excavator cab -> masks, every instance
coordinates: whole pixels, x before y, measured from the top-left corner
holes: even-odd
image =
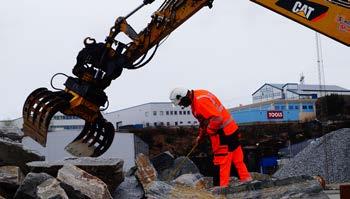
[[[43,146],[46,146],[47,136],[52,117],[58,112],[60,112],[66,115],[79,117],[85,121],[85,126],[77,138],[67,145],[65,149],[74,156],[89,156],[96,157],[102,155],[111,145],[114,138],[115,130],[112,124],[103,118],[101,111],[108,105],[108,97],[104,91],[111,83],[111,81],[119,77],[124,69],[134,70],[142,67],[148,63],[153,57],[163,39],[167,38],[169,34],[203,7],[207,6],[211,9],[213,0],[165,0],[156,12],[152,15],[152,19],[145,29],[138,33],[127,23],[127,19],[144,6],[153,2],[155,0],[143,0],[143,3],[126,16],[117,18],[109,34],[104,42],[97,43],[96,40],[88,37],[84,41],[84,47],[79,53],[77,57],[77,61],[72,71],[74,76],[66,76],[65,89],[55,91],[51,91],[46,88],[39,88],[33,91],[27,98],[23,107],[23,130],[24,134],[34,139]],[[133,41],[127,44],[117,40],[116,37],[120,33],[124,33]],[[149,50],[154,47],[153,53],[146,58]]]

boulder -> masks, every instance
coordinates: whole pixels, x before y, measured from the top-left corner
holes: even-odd
[[[143,189],[141,185],[137,180],[135,176],[129,176],[131,177],[126,177],[124,180],[118,187],[113,194],[115,199],[140,199],[144,197],[144,193]]]
[[[192,187],[198,189],[205,189],[206,187],[206,183],[203,177],[200,173],[195,173],[197,174],[184,174],[180,176],[171,182],[173,183],[186,186]]]
[[[215,187],[211,189],[211,192],[219,197],[220,196],[224,196],[227,198],[328,198],[324,192],[319,182],[313,178],[308,176],[299,176],[297,177],[293,177],[281,179],[272,179],[261,181],[254,180],[254,181],[247,183],[242,183],[235,186],[230,186],[227,188],[221,188]]]
[[[2,195],[7,198],[13,198],[13,195],[14,197],[16,191],[22,182],[23,182],[24,176],[19,167],[13,166],[4,166],[0,167],[0,195]]]
[[[199,173],[199,169],[197,167],[193,162],[193,161],[186,157],[182,156],[177,158],[176,158],[173,165],[159,173],[159,179],[165,181],[170,181],[175,179],[181,175],[186,174],[192,174]]]
[[[174,163],[175,159],[173,155],[168,151],[167,151],[158,155],[151,159],[151,162],[157,171],[159,173],[160,173],[164,170],[170,168]]]
[[[162,181],[154,181],[149,184],[149,185],[145,191],[145,194],[146,198],[151,199],[188,199],[199,198],[212,199],[216,198],[213,194],[205,190],[201,189],[197,189],[192,187],[179,185],[171,185],[166,182]]]
[[[144,188],[145,193],[145,197],[149,199],[162,199],[169,198],[169,197],[171,193],[174,188],[173,186],[165,182],[161,181],[151,181],[146,188]]]
[[[0,129],[0,138],[6,140],[8,140],[16,142],[22,142],[22,140],[24,136],[22,132],[17,128],[12,128],[10,129]]]
[[[70,199],[66,193],[62,187],[61,188],[60,183],[57,179],[53,178],[50,178],[48,179],[39,185],[37,187],[37,196],[44,199],[49,198]]]
[[[37,186],[44,182],[45,181],[53,177],[45,173],[28,173],[24,180],[22,185],[19,188],[16,193],[14,198],[16,199],[16,198],[20,199],[21,198],[37,198]]]
[[[136,176],[142,185],[145,190],[149,184],[156,180],[157,180],[157,172],[151,163],[148,157],[145,155],[141,153],[137,155],[135,162],[135,163],[137,167],[136,173],[135,171]]]
[[[20,185],[24,179],[24,176],[20,168],[16,166],[1,166],[0,169],[0,183],[2,182],[6,182],[18,185]]]
[[[37,173],[44,172],[49,174],[53,176],[57,176],[58,170],[64,166],[62,165],[70,164],[76,166],[90,174],[99,178],[105,183],[106,183],[110,192],[112,193],[124,179],[123,174],[123,160],[116,158],[110,158],[106,159],[102,158],[80,157],[82,158],[71,158],[61,161],[51,162],[41,161],[31,162],[27,164],[31,171]]]
[[[73,165],[64,165],[58,172],[57,179],[58,179],[63,183],[67,185],[80,192],[87,197],[95,199],[110,199],[112,198],[107,186],[103,181],[96,177]]]
[[[1,164],[17,166],[21,168],[21,169],[24,173],[28,173],[29,172],[29,168],[27,167],[26,163],[34,161],[41,161],[45,160],[45,157],[35,152],[28,149],[25,149],[22,144],[16,142],[5,140],[0,139],[0,159],[3,163]]]

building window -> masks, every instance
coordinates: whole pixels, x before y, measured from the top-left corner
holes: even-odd
[[[183,124],[182,120],[181,122],[180,120],[180,124]]]
[[[197,121],[194,121],[194,124],[197,124]]]
[[[169,111],[166,111],[166,115],[169,115]]]
[[[145,116],[148,117],[149,116],[149,112],[145,112]]]
[[[297,111],[299,108],[299,106],[296,105],[295,108]]]
[[[303,110],[306,110],[307,108],[306,104],[305,106],[304,104],[302,107]]]
[[[160,126],[164,126],[164,123],[162,122],[160,122]]]
[[[153,111],[153,116],[156,116],[157,115],[157,111]]]
[[[190,111],[187,111],[187,114],[190,115]]]
[[[146,127],[149,127],[151,125],[148,123],[146,123]]]
[[[170,115],[173,115],[173,111],[170,111]]]
[[[313,105],[309,105],[308,108],[308,109],[313,110]]]
[[[182,111],[179,111],[179,115],[182,115]]]
[[[189,122],[188,120],[188,124],[191,124],[190,120]]]
[[[177,115],[177,111],[174,111],[174,115]]]
[[[281,110],[285,110],[285,106],[281,106]]]
[[[175,122],[175,126],[179,125],[178,124],[178,122]]]
[[[167,126],[170,126],[170,122],[167,122]]]
[[[280,110],[280,106],[275,106],[275,110]]]
[[[160,116],[163,116],[164,114],[163,110],[162,112],[161,110],[159,113]]]
[[[289,110],[293,110],[294,108],[295,107],[291,105],[287,108],[289,108]]]

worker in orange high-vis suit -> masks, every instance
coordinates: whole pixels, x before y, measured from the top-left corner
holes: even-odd
[[[170,99],[173,104],[185,107],[191,106],[193,115],[197,118],[200,124],[198,137],[196,139],[197,144],[205,135],[208,135],[210,139],[214,157],[213,156],[214,172],[214,186],[227,187],[229,183],[231,163],[233,163],[238,173],[239,178],[241,182],[251,181],[252,179],[243,160],[243,152],[239,141],[239,137],[237,131],[238,127],[230,114],[227,110],[221,103],[215,95],[205,90],[190,90],[182,88],[174,88],[170,94]]]

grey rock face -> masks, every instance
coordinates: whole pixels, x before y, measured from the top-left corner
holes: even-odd
[[[27,164],[31,171],[37,173],[44,172],[49,174],[53,176],[57,176],[58,170],[64,166],[62,165],[70,164],[76,166],[90,174],[99,178],[105,183],[106,183],[110,192],[113,192],[124,179],[123,172],[123,160],[116,158],[110,158],[106,159],[102,158],[80,157],[82,158],[70,158],[62,161],[52,162],[39,161],[35,162],[31,162]]]
[[[198,189],[205,189],[206,187],[206,181],[205,183],[203,176],[199,173],[195,173],[197,174],[184,174],[180,176],[171,182],[173,183],[186,186],[191,187]]]
[[[14,184],[19,185],[21,184],[24,179],[24,176],[22,172],[19,167],[15,166],[1,166],[0,169],[0,182],[5,182]]]
[[[342,129],[330,133],[312,142],[302,151],[293,158],[289,163],[290,164],[285,165],[274,174],[274,177],[280,178],[291,177],[289,176],[307,175],[314,176],[319,175],[325,178],[326,182],[333,183],[349,182],[350,180],[350,129]]]
[[[38,198],[37,191],[37,186],[38,186],[44,182],[49,179],[54,179],[53,177],[45,173],[29,173],[25,178],[22,185],[19,187],[14,197],[15,199],[19,199],[26,198],[31,199]]]
[[[23,172],[25,173],[29,172],[29,168],[27,167],[26,163],[34,161],[41,161],[45,160],[45,157],[40,155],[37,153],[33,151],[24,148],[22,144],[15,142],[11,141],[3,140],[0,139],[0,160],[6,165],[11,165],[20,167]]]
[[[308,176],[299,176],[297,177],[293,177],[281,179],[273,179],[262,181],[255,181],[238,185],[232,187],[224,188],[212,188],[212,193],[218,196],[224,196],[227,198],[277,198],[324,198],[328,198],[326,194],[323,191],[318,181]]]
[[[171,167],[174,163],[175,159],[173,155],[168,151],[165,152],[160,154],[151,159],[151,162],[157,171],[159,173],[160,173],[164,170]]]
[[[24,180],[24,176],[19,167],[13,166],[4,166],[0,167],[0,195],[2,195],[7,198],[13,198],[14,195],[16,191],[20,185],[23,181]]]
[[[39,185],[37,187],[37,196],[42,199],[52,198],[69,199],[69,198],[64,190],[60,185],[60,182],[58,181],[54,178],[49,178],[51,179],[48,179]]]
[[[8,140],[16,142],[21,142],[23,138],[24,135],[23,134],[20,130],[21,129],[15,128],[3,128],[5,129],[0,129],[0,138],[6,140]]]
[[[151,183],[156,180],[157,180],[157,172],[151,163],[148,157],[145,155],[141,153],[137,155],[135,162],[137,169],[135,173],[137,178],[140,182],[141,183],[143,188],[146,189],[150,183]]]
[[[146,198],[153,199],[161,199],[170,198],[170,195],[171,193],[174,189],[174,187],[170,185],[165,182],[159,181],[152,181],[146,189],[145,187],[145,194]]]
[[[165,181],[170,181],[184,174],[192,174],[199,173],[199,170],[195,164],[188,158],[182,156],[176,159],[175,158],[174,164],[170,167],[166,169],[165,169],[160,173],[159,174],[159,179]]]
[[[115,191],[114,194],[114,198],[117,199],[139,199],[143,198],[144,194],[144,193],[143,189],[141,185],[137,180],[135,176],[130,176],[132,177],[126,177],[124,180],[118,187]]]
[[[57,180],[58,178],[61,182],[66,184],[77,190],[86,196],[90,198],[99,199],[110,199],[112,198],[109,191],[107,186],[103,181],[96,177],[82,170],[75,166],[71,165],[65,165],[58,171]]]

